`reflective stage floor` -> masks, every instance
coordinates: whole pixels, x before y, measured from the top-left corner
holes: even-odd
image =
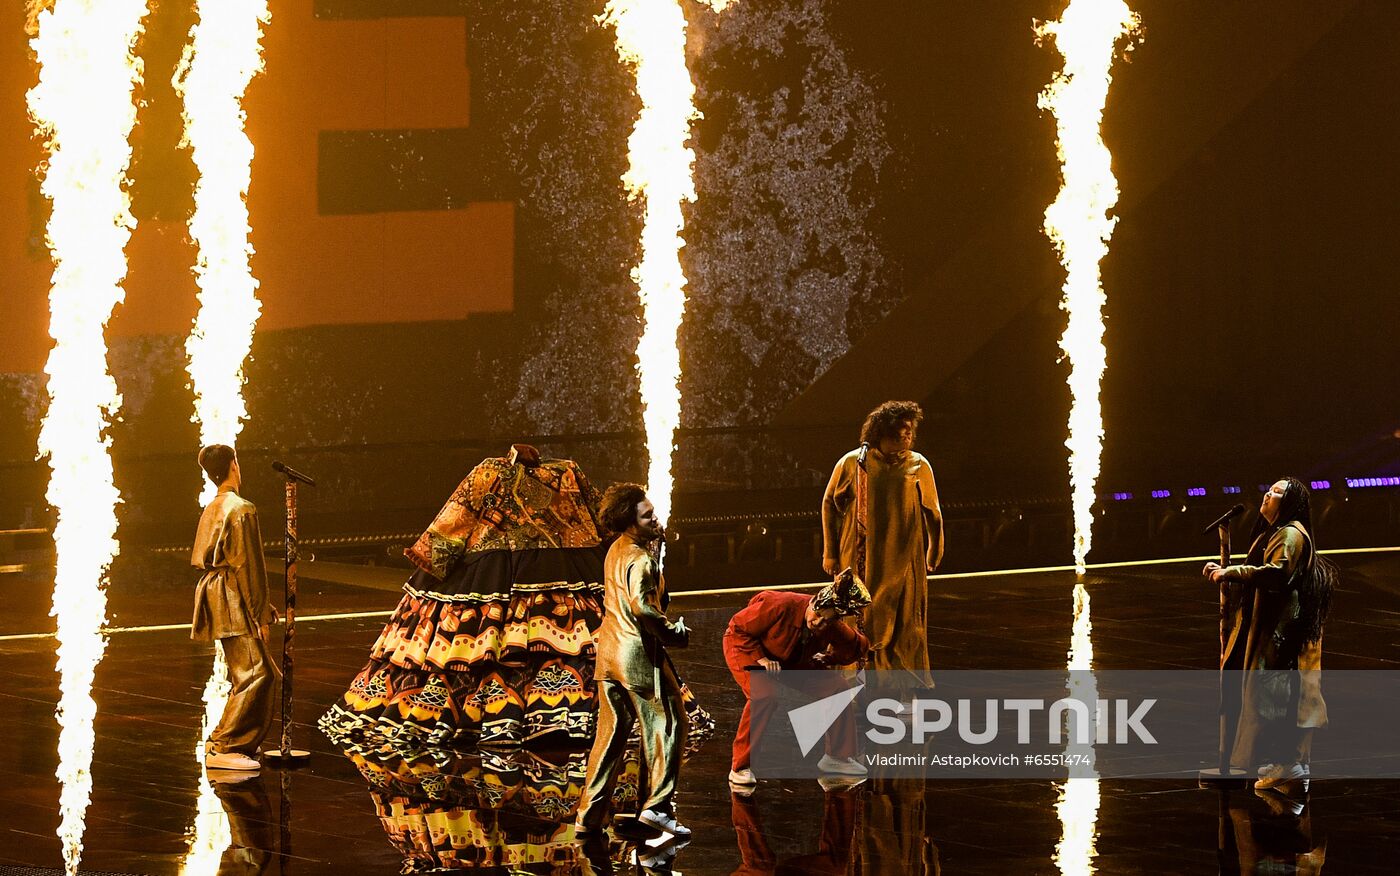
[[[675,606],[695,631],[691,648],[674,653],[683,675],[719,723],[719,734],[685,766],[677,806],[695,836],[666,866],[642,870],[624,845],[588,850],[570,841],[569,777],[581,769],[578,753],[463,753],[451,762],[357,763],[323,737],[313,724],[357,672],[397,595],[398,570],[311,565],[303,571],[302,616],[350,615],[298,622],[294,742],[314,752],[307,767],[237,782],[204,783],[195,754],[212,651],[179,628],[113,632],[97,675],[93,791],[83,836],[82,872],[157,874],[191,873],[385,874],[449,864],[494,873],[670,872],[688,874],[847,873],[1392,873],[1400,871],[1400,781],[1317,781],[1301,811],[1246,790],[1223,794],[1196,789],[1194,781],[1104,779],[1070,795],[1056,781],[869,781],[854,788],[826,790],[814,781],[765,782],[750,799],[732,797],[726,782],[730,739],[743,701],[723,664],[719,644],[725,622],[750,595],[677,596]],[[6,606],[0,630],[0,864],[51,872],[62,867],[54,710],[59,688],[47,615],[50,583],[43,575],[0,575]],[[1063,669],[1072,628],[1074,575],[1066,570],[934,579],[929,616],[934,665],[950,669]],[[1095,669],[1211,668],[1216,646],[1216,601],[1196,562],[1091,570],[1088,577]],[[1339,556],[1345,575],[1324,644],[1328,669],[1400,669],[1400,552]],[[187,624],[193,576],[172,557],[123,558],[114,570],[109,618],[113,628]]]

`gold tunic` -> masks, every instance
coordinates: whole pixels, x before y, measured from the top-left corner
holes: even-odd
[[[192,566],[205,571],[196,587],[191,639],[206,641],[244,635],[257,635],[261,625],[271,624],[273,615],[269,599],[267,574],[256,507],[231,489],[222,489],[201,514],[192,554]]]
[[[873,600],[865,612],[865,631],[871,640],[871,667],[878,670],[909,669],[921,673],[929,668],[927,621],[928,573],[940,563],[943,552],[942,516],[932,469],[925,457],[915,451],[890,457],[871,449],[865,458],[866,491],[864,579]],[[837,463],[823,497],[822,510],[825,559],[836,560],[841,567],[862,568],[855,553],[860,540],[859,481],[859,451],[851,451]]]

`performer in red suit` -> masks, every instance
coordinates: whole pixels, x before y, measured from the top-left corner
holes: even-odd
[[[855,615],[870,602],[870,595],[849,568],[833,583],[813,596],[789,591],[761,591],[731,619],[722,640],[726,664],[747,698],[733,745],[730,781],[738,787],[752,787],[757,781],[750,767],[752,740],[761,737],[772,710],[765,697],[754,699],[750,686],[750,671],[758,668],[767,671],[828,669],[862,660],[870,646],[867,637],[839,619],[844,615]],[[837,721],[826,737],[826,752],[817,765],[824,772],[845,775],[864,775],[867,769],[855,759],[855,729],[851,721]],[[832,674],[833,693],[844,686],[839,675]]]

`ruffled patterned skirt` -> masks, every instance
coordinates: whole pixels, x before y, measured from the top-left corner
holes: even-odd
[[[592,739],[595,712],[594,635],[602,619],[602,563],[606,547],[486,551],[466,557],[441,581],[417,570],[405,585],[405,594],[370,651],[370,658],[341,699],[322,716],[318,725],[337,745],[358,747],[367,752],[411,752],[430,747],[549,745],[567,746]],[[691,723],[688,746],[692,750],[714,733],[714,723],[683,684],[682,694]]]
[[[584,874],[593,873],[573,832],[573,821],[585,779],[586,752],[549,760],[521,751],[497,754],[487,751],[469,754],[440,750],[426,750],[410,761],[400,758],[374,759],[350,752],[345,753],[369,784],[370,798],[389,841],[404,858],[403,874],[450,869],[476,869],[513,873]],[[636,812],[640,771],[635,751],[626,760],[612,797],[616,813]]]

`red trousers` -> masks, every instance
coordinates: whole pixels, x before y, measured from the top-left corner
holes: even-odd
[[[826,876],[844,876],[850,866],[853,836],[856,825],[856,806],[860,799],[859,793],[854,791],[836,791],[824,793],[824,812],[819,841],[819,851],[815,854],[801,855],[778,861],[764,832],[755,800],[733,794],[731,801],[731,815],[742,863],[732,876],[773,876],[784,873],[819,874]]]
[[[750,684],[750,670],[746,664],[746,658],[739,654],[725,641],[724,646],[726,664],[745,695],[747,701],[742,712],[733,745],[731,769],[737,771],[750,767],[753,741],[762,737],[773,714],[773,704],[768,697],[753,698]],[[825,734],[825,752],[836,758],[854,757],[856,753],[856,730],[853,710],[847,710]],[[830,695],[848,689],[846,682],[836,671],[815,666],[798,664],[790,669],[830,672],[830,684],[805,685],[816,696]]]

